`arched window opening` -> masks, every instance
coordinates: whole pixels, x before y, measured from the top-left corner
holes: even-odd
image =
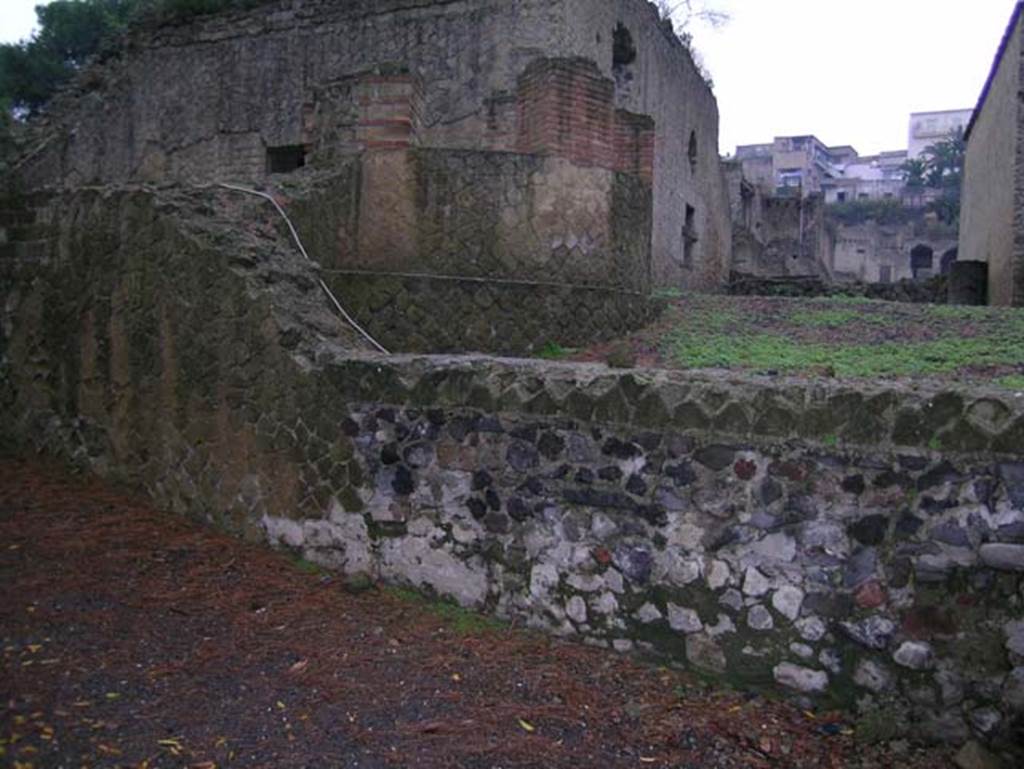
[[[910,254],[911,260],[911,268],[914,279],[928,278],[932,276],[934,267],[933,268],[934,252],[932,248],[924,244],[919,244],[912,249]]]

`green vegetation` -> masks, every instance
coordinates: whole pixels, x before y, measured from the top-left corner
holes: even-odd
[[[909,344],[894,343],[855,345],[832,345],[825,343],[805,343],[767,334],[737,337],[717,335],[700,337],[684,333],[675,333],[668,338],[673,359],[682,366],[697,368],[749,368],[757,370],[808,371],[815,369],[831,369],[838,376],[858,377],[903,376],[948,373],[968,365],[1015,365],[1024,360],[1024,339],[1012,341],[988,338],[974,339],[945,339]]]
[[[826,309],[816,310],[800,311],[790,315],[790,322],[800,326],[823,327],[837,327],[861,319],[861,313],[855,310],[839,309],[830,310]]]
[[[320,575],[324,573],[321,567],[316,564],[301,557],[296,557],[292,560],[294,565],[298,570],[311,575]]]
[[[996,379],[994,383],[998,386],[1009,390],[1024,391],[1024,375],[1009,375]]]
[[[564,359],[570,355],[571,351],[563,347],[559,344],[555,342],[547,342],[536,354],[535,356],[543,359],[556,360]]]
[[[393,586],[385,588],[385,592],[402,602],[416,605],[433,614],[446,623],[451,630],[460,635],[472,635],[488,632],[497,632],[505,629],[506,625],[500,621],[466,609],[448,600],[431,599],[419,592],[410,588]]]
[[[61,86],[92,56],[113,55],[117,51],[121,34],[133,25],[162,23],[225,10],[251,7],[267,0],[55,0],[49,4],[36,6],[39,30],[28,40],[0,45],[0,105],[6,105],[6,112],[21,116],[38,112]]]
[[[660,335],[662,355],[669,365],[687,368],[718,368],[791,373],[816,373],[842,377],[950,376],[964,373],[1012,389],[1024,388],[1024,376],[1015,373],[1024,365],[1024,311],[987,308],[914,305],[869,301],[722,298],[693,296],[681,301],[671,312],[671,326]],[[748,300],[752,304],[747,312],[741,311]]]
[[[830,218],[848,226],[854,226],[869,221],[873,221],[886,225],[895,225],[904,224],[920,217],[921,213],[920,209],[906,207],[898,200],[890,199],[880,200],[855,200],[839,203],[828,204],[827,210]]]

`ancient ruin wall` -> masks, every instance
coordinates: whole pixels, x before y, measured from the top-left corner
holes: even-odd
[[[717,154],[718,116],[715,100],[681,44],[659,22],[655,8],[644,0],[411,0],[293,1],[267,4],[254,10],[163,27],[133,40],[123,56],[89,70],[69,93],[57,100],[23,175],[30,188],[137,180],[157,183],[173,180],[255,180],[267,174],[267,148],[312,148],[311,162],[340,149],[355,151],[369,146],[355,125],[351,133],[336,131],[334,106],[339,98],[363,93],[349,81],[357,72],[408,70],[421,82],[413,128],[420,147],[520,152],[518,81],[533,63],[544,57],[588,59],[609,82],[616,107],[655,118],[657,136],[642,152],[652,154],[654,194],[654,278],[662,284],[708,287],[724,282],[729,251],[728,203]],[[613,32],[621,25],[631,37],[638,54],[630,65],[613,66]],[[398,124],[386,110],[361,125],[375,129],[377,145],[393,131],[402,139],[410,126]],[[620,134],[628,136],[630,117],[626,117]],[[574,129],[574,143],[586,131]]]
[[[648,650],[745,686],[778,685],[826,703],[860,708],[867,722],[953,742],[974,734],[1019,745],[1024,689],[1021,576],[1024,571],[1024,404],[1000,392],[657,372],[487,358],[389,357],[357,352],[355,339],[326,309],[309,268],[284,247],[275,221],[245,199],[210,189],[190,192],[86,191],[3,211],[18,248],[1,252],[0,433],[6,442],[38,447],[143,487],[164,507],[199,516],[251,539],[267,539],[333,568],[413,585],[511,619],[622,650]]]
[[[1019,98],[1024,62],[1022,47],[1024,32],[1024,17],[1018,14],[1016,26],[1008,32],[1007,45],[995,72],[981,110],[974,117],[968,141],[965,162],[959,249],[959,260],[988,262],[989,267],[989,302],[995,305],[1024,305],[1024,163],[1024,112]]]
[[[573,21],[566,30],[575,54],[597,62],[603,73],[616,79],[616,103],[629,111],[654,117],[656,128],[655,151],[653,256],[656,284],[706,290],[723,285],[728,275],[731,237],[728,192],[718,156],[719,113],[714,94],[693,64],[689,54],[666,26],[659,22],[654,4],[632,0],[595,3],[588,0],[567,0],[567,17]],[[637,50],[636,60],[616,68],[610,34],[620,23],[629,31]],[[695,226],[688,232],[686,218],[687,205],[694,209]],[[688,258],[685,244],[688,236],[696,238]]]

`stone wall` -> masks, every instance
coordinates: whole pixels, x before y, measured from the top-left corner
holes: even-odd
[[[39,246],[0,261],[0,433],[10,449],[38,448],[146,489],[158,503],[253,539],[265,539],[333,568],[418,587],[519,622],[620,650],[640,649],[744,687],[779,685],[822,705],[858,708],[864,725],[956,742],[974,733],[998,744],[1019,745],[1024,704],[1024,462],[1024,404],[1003,391],[637,370],[477,357],[388,357],[360,352],[353,334],[327,310],[310,265],[296,259],[261,202],[211,189],[193,191],[91,190],[36,203],[31,224],[25,208],[1,207]]]
[[[959,254],[960,260],[988,262],[989,267],[989,303],[997,305],[1024,305],[1024,140],[1024,113],[1019,96],[1022,82],[1024,18],[1017,6],[978,108],[968,129],[964,173]]]
[[[652,285],[650,245],[651,190],[638,176],[595,167],[581,167],[561,158],[519,154],[421,148],[412,151],[350,157],[337,171],[322,175],[300,175],[278,185],[305,245],[323,269],[323,277],[346,306],[387,348],[402,351],[486,351],[506,354],[536,351],[553,342],[567,346],[585,346],[641,327],[656,316],[659,304],[648,299]],[[390,174],[389,185],[367,183],[366,175]]]
[[[834,278],[840,282],[890,283],[905,280],[924,279],[947,273],[949,260],[955,260],[958,245],[956,229],[937,222],[927,222],[922,211],[914,220],[899,224],[881,224],[873,220],[854,225],[835,223]],[[931,250],[932,256],[928,267],[915,268],[911,252],[920,246]]]
[[[734,248],[732,270],[765,277],[811,277],[829,280],[832,276],[834,236],[830,228],[826,226],[826,207],[820,194],[802,198],[765,195],[753,188],[744,196],[744,180],[737,164],[732,164],[730,173],[733,193]]]
[[[653,277],[661,284],[709,287],[724,283],[729,251],[728,204],[717,155],[718,116],[716,102],[680,41],[660,23],[655,7],[643,0],[270,0],[251,11],[207,17],[136,34],[121,54],[91,68],[51,106],[19,171],[29,188],[134,181],[255,181],[265,178],[273,151],[306,152],[309,163],[324,163],[337,152],[411,145],[444,149],[514,151],[522,146],[636,174],[653,182]],[[587,61],[594,72],[565,82],[554,111],[573,119],[572,138],[538,145],[522,142],[523,101],[516,89],[542,59]],[[593,139],[585,152],[579,146],[601,115],[574,109],[597,90],[607,101],[608,135]],[[637,51],[635,61],[617,68],[613,61],[613,36],[620,25],[629,33]],[[605,156],[593,150],[606,139],[612,143]],[[390,178],[391,168],[380,169],[379,180]],[[686,236],[687,206],[694,209]]]

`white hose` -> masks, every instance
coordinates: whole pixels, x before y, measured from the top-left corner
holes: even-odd
[[[219,182],[218,186],[230,190],[254,195],[270,201],[285,221],[292,236],[300,252],[307,261],[312,262],[287,214],[272,195],[244,187]],[[357,331],[381,353],[390,354],[388,350],[380,344],[365,330],[360,326],[342,306],[323,279],[318,277],[319,285],[331,300],[345,321]]]

